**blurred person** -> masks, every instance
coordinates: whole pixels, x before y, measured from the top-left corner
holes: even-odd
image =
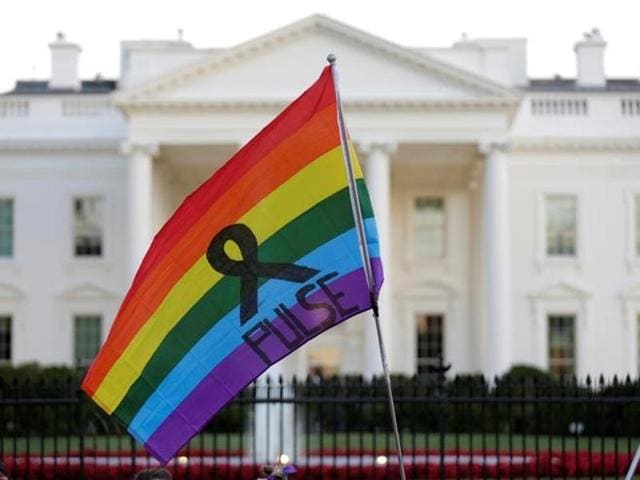
[[[137,474],[134,478],[134,480],[172,480],[173,478],[171,473],[167,469],[163,468],[155,468],[153,469],[146,469],[139,472]],[[4,480],[1,477],[0,480]]]

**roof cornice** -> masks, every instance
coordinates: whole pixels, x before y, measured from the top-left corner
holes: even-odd
[[[214,71],[218,71],[257,55],[278,45],[284,44],[311,31],[325,31],[336,34],[368,49],[373,50],[414,66],[445,77],[450,81],[485,92],[489,97],[516,97],[520,95],[517,91],[443,62],[427,55],[412,50],[322,15],[313,15],[299,21],[228,49],[213,52],[205,58],[201,59],[190,65],[181,67],[142,84],[116,93],[114,97],[116,103],[122,106],[179,86]]]
[[[11,140],[4,140],[0,139],[0,151],[20,152],[39,151],[82,151],[105,152],[120,152],[120,146],[123,140],[117,139],[35,139]]]
[[[510,109],[515,111],[521,99],[513,97],[487,97],[485,98],[453,99],[416,99],[412,100],[404,99],[365,99],[347,100],[344,104],[346,109],[372,111],[392,108],[398,110],[427,111],[458,110],[501,110]],[[128,113],[157,111],[176,112],[205,111],[205,112],[248,111],[280,110],[288,104],[288,100],[244,100],[206,101],[152,100],[140,100],[128,102],[120,106]]]
[[[515,138],[510,141],[511,152],[588,152],[592,153],[601,152],[621,151],[636,152],[640,151],[640,140],[634,137],[618,138],[612,137],[590,138],[546,138],[542,137],[529,139],[521,138]]]

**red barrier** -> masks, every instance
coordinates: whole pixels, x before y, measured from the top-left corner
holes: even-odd
[[[442,462],[445,478],[521,477],[570,477],[595,475],[620,476],[625,474],[631,460],[631,455],[621,453],[557,452],[534,452],[446,451]],[[134,454],[92,451],[83,456],[75,455],[60,457],[21,456],[6,459],[5,463],[12,479],[19,480],[26,477],[48,479],[63,477],[70,480],[89,477],[93,480],[129,480],[133,472],[149,466],[157,466],[157,462],[142,452]],[[381,452],[349,450],[313,452],[300,459],[297,464],[299,472],[296,478],[307,479],[327,479],[348,480],[365,478],[374,480],[395,479],[399,477],[397,462],[390,451],[386,464],[377,464],[376,459]],[[177,478],[182,478],[188,474],[190,478],[254,478],[260,465],[253,465],[253,460],[239,453],[191,451],[189,457],[183,456],[170,463],[168,468],[175,473]],[[441,456],[437,450],[417,450],[404,452],[408,478],[436,478],[440,476]]]

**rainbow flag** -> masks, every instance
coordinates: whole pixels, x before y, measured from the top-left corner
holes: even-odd
[[[326,67],[317,81],[184,201],[154,239],[123,302],[106,341],[83,381],[82,389],[108,413],[117,416],[152,455],[164,463],[205,426],[209,420],[267,368],[325,330],[372,306],[350,202],[349,184],[340,141],[337,98],[330,66]],[[383,280],[373,213],[360,167],[350,146],[374,278],[373,292],[376,296]]]

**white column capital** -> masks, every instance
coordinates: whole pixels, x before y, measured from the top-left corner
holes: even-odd
[[[360,151],[364,154],[368,156],[374,153],[381,153],[387,156],[393,155],[397,151],[398,145],[396,142],[388,141],[368,141],[364,142],[359,142],[358,145]]]
[[[497,153],[509,153],[511,149],[511,144],[507,141],[483,141],[478,143],[478,150],[481,154],[485,156],[489,156],[493,155]]]
[[[142,154],[146,155],[150,157],[156,157],[159,153],[159,144],[150,142],[146,143],[126,142],[121,145],[120,150],[122,154],[127,155]]]

